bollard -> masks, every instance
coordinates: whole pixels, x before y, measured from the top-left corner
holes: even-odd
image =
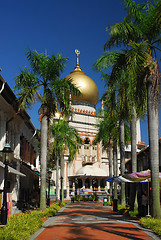
[[[116,212],[118,211],[118,199],[113,199],[113,211]]]
[[[104,197],[103,206],[107,206],[108,205],[107,202],[107,197]]]

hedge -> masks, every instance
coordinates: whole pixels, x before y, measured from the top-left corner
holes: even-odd
[[[26,240],[40,228],[41,228],[43,223],[42,218],[46,217],[50,217],[55,215],[60,209],[59,203],[54,203],[48,208],[44,211],[36,210],[32,212],[26,213],[21,213],[17,215],[14,215],[9,218],[8,219],[6,227],[0,228],[0,240],[4,239],[7,240]],[[62,202],[62,206],[66,204],[66,202]]]
[[[142,226],[145,228],[150,229],[160,237],[161,237],[161,221],[160,219],[156,219],[151,217],[142,217],[140,220],[141,227]]]

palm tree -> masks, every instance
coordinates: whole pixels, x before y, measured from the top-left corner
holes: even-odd
[[[111,179],[113,171],[113,176],[117,176],[117,154],[118,136],[118,125],[115,116],[112,117],[109,113],[108,111],[104,110],[104,114],[103,119],[101,117],[99,124],[97,125],[98,129],[98,134],[97,132],[96,138],[93,144],[94,144],[101,141],[106,151],[109,151],[109,176]],[[114,184],[114,198],[117,199],[117,184]],[[112,182],[110,182],[110,194],[112,197]],[[112,154],[112,148],[113,150],[113,157]]]
[[[136,167],[133,171],[137,170],[136,147],[136,121],[138,117],[142,116],[145,112],[145,106],[146,94],[142,94],[145,87],[140,87],[136,82],[134,77],[127,71],[126,66],[130,60],[126,54],[126,50],[121,50],[117,52],[110,52],[106,51],[101,58],[96,61],[94,65],[97,71],[101,72],[106,82],[107,86],[107,93],[111,88],[118,97],[117,98],[119,109],[119,117],[120,121],[123,120],[130,122],[131,129],[133,138],[131,138],[132,146],[132,165]],[[104,72],[107,68],[111,68],[112,66],[112,70],[110,75],[105,74]],[[131,61],[133,60],[135,63],[135,54],[134,57],[131,53]]]
[[[109,157],[109,177],[112,178],[113,176],[113,165],[112,148],[112,136],[108,133],[110,133],[110,130],[108,124],[108,122],[110,126],[110,123],[105,120],[106,118],[106,114],[104,111],[104,116],[97,125],[98,131],[95,139],[93,143],[94,145],[98,142],[101,142],[102,144],[102,145],[107,152]],[[110,182],[110,196],[112,196],[112,182]]]
[[[53,150],[57,159],[57,162],[60,158],[61,174],[60,178],[62,182],[61,185],[61,201],[63,201],[64,197],[64,190],[63,192],[64,186],[64,153],[67,148],[69,152],[69,154],[68,161],[72,161],[75,155],[78,150],[78,146],[80,145],[82,140],[80,138],[75,129],[71,127],[70,128],[67,121],[59,119],[57,122],[53,122],[52,126],[51,124],[50,130],[54,139],[53,144]],[[56,192],[58,193],[59,189],[58,188],[58,184],[55,186],[57,186]],[[55,181],[58,183],[58,179]]]
[[[105,100],[105,102],[108,106],[108,110],[112,111],[115,109],[117,112],[118,119],[117,120],[119,123],[120,135],[119,133],[120,139],[120,153],[121,171],[122,176],[125,172],[125,140],[124,121],[125,121],[129,120],[127,112],[128,113],[129,112],[131,107],[131,103],[129,101],[129,94],[131,98],[132,91],[130,94],[129,92],[129,88],[127,78],[124,71],[120,71],[119,69],[120,69],[119,65],[123,62],[124,62],[124,56],[122,53],[112,52],[113,53],[106,52],[100,59],[96,61],[95,66],[96,70],[101,71],[101,72],[107,68],[107,66],[112,66],[113,68],[111,74],[111,75],[103,73],[102,74],[107,86],[107,89],[103,97]],[[121,204],[125,205],[125,184],[121,182]],[[130,135],[126,136],[126,144],[129,139],[130,141],[129,136]],[[136,151],[136,145],[135,147],[135,153]],[[127,131],[127,126],[126,128],[126,133]]]
[[[41,170],[40,175],[41,175],[40,198],[40,209],[45,211],[46,207],[46,187],[47,149],[47,145],[48,125],[50,116],[55,113],[56,109],[56,102],[58,101],[62,109],[66,112],[69,108],[70,103],[69,96],[72,91],[75,95],[79,92],[73,84],[71,80],[67,80],[61,79],[60,81],[60,76],[64,69],[67,59],[68,58],[63,58],[60,54],[52,55],[50,58],[47,54],[39,53],[35,50],[34,51],[28,50],[26,55],[28,60],[30,64],[30,68],[22,67],[20,74],[16,78],[16,84],[14,89],[18,90],[19,98],[18,100],[20,108],[26,109],[30,107],[39,99],[41,106],[39,110],[41,125],[41,149],[40,160]]]
[[[97,125],[98,129],[98,132],[95,139],[94,143],[102,141],[102,146],[109,151],[109,176],[111,179],[112,175],[112,158],[113,160],[113,170],[114,176],[118,176],[117,151],[117,147],[120,143],[120,139],[123,139],[123,143],[124,145],[124,134],[125,136],[125,142],[127,143],[129,140],[129,133],[127,124],[125,124],[125,127],[126,131],[120,134],[120,125],[118,119],[118,107],[116,107],[115,96],[116,98],[114,91],[113,93],[112,89],[108,89],[108,91],[104,94],[103,99],[104,97],[104,109],[103,116],[100,120],[99,124]],[[117,199],[117,184],[114,184],[114,198]],[[125,191],[122,190],[123,200],[125,205]],[[110,193],[112,196],[112,184],[110,181]],[[125,150],[123,145],[119,148],[123,151],[124,151]],[[113,149],[113,159],[112,156],[112,147]],[[126,153],[122,152],[123,157]],[[125,164],[125,160],[124,162],[123,160],[122,165]],[[124,127],[124,122],[123,125]]]
[[[157,21],[160,13],[158,9],[160,9],[161,3],[160,1],[156,1],[152,3],[148,1],[143,4],[143,3],[136,4],[136,1],[130,0],[124,0],[124,6],[127,11],[127,15],[122,22],[117,23],[110,26],[108,30],[111,36],[105,45],[105,48],[108,49],[115,46],[121,46],[122,44],[126,46],[130,45],[133,49],[131,50],[139,50],[138,46],[142,46],[138,43],[148,44],[144,50],[141,54],[136,52],[135,53],[136,58],[134,63],[130,65],[131,69],[129,70],[134,72],[134,68],[141,66],[143,70],[139,74],[139,79],[138,76],[138,71],[137,73],[136,82],[143,82],[142,87],[146,86],[147,92],[148,125],[149,139],[150,158],[151,164],[152,186],[153,217],[160,218],[160,204],[159,181],[159,154],[158,131],[158,106],[159,86],[160,74],[159,67],[156,54],[158,49],[160,51],[158,47],[161,41],[160,38],[161,30],[160,25],[160,21]],[[144,61],[144,65],[142,64]],[[144,79],[144,81],[140,80]]]
[[[102,71],[107,65],[112,65],[112,73],[108,77],[108,90],[111,89],[116,92],[118,99],[119,105],[119,119],[130,120],[131,124],[132,152],[132,158],[133,172],[136,171],[137,166],[136,151],[136,110],[137,112],[137,116],[141,116],[145,111],[145,106],[146,94],[144,94],[145,90],[144,78],[140,79],[140,77],[146,63],[146,59],[143,53],[147,47],[147,43],[146,42],[139,44],[135,44],[131,43],[131,50],[123,50],[119,52],[107,52],[96,62],[98,70],[99,69]],[[134,203],[135,195],[131,199],[131,208],[134,209]],[[140,81],[136,81],[138,73],[140,75],[139,77]],[[142,60],[142,62],[137,60],[137,59]],[[139,84],[142,86],[143,83],[143,87],[140,87]],[[140,54],[138,59],[138,53]]]

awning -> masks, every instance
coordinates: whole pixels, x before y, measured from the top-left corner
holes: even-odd
[[[150,182],[151,180],[151,172],[150,170],[146,170],[144,171],[138,172],[122,175],[124,176],[119,176],[111,178],[106,179],[106,181],[110,182],[111,181],[129,182],[133,183],[138,182],[143,183]],[[159,173],[159,179],[161,183],[161,173]]]
[[[33,172],[40,177],[40,172],[36,171]],[[49,183],[49,179],[47,178],[46,177],[46,182]],[[52,180],[51,179],[51,181],[52,181]]]
[[[8,165],[8,169],[9,173],[11,173],[24,177],[26,177],[26,175],[13,168],[9,166]],[[0,160],[0,167],[5,168],[5,164],[3,164]]]
[[[106,181],[110,182],[113,181],[125,182],[129,182],[133,183],[134,181],[129,180],[121,176],[116,176],[118,177],[114,177],[106,179]]]

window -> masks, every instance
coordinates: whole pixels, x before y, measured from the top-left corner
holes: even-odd
[[[84,149],[89,149],[89,146],[85,145],[84,144]]]
[[[84,141],[85,144],[90,144],[90,141],[87,137]]]

